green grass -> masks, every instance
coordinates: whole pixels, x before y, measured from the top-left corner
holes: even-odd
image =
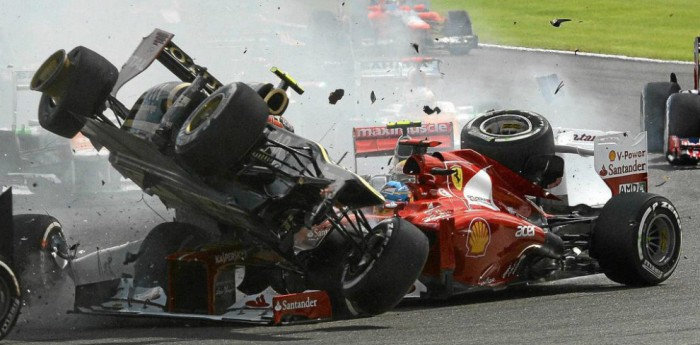
[[[485,43],[552,49],[598,53],[688,61],[693,59],[693,38],[700,35],[700,1],[676,0],[476,0],[432,0],[433,9],[445,13],[449,10],[464,9],[469,12],[475,33],[479,35],[480,42]],[[548,22],[555,18],[572,18],[571,22],[564,23],[557,29]]]

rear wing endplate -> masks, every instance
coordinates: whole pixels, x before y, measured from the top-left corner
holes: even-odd
[[[646,132],[643,132],[633,137],[629,132],[610,134],[595,137],[594,150],[594,165],[599,175],[611,190],[613,196],[627,192],[648,192],[648,154],[647,147]]]
[[[141,73],[153,63],[156,59],[160,62],[169,70],[184,82],[192,82],[200,71],[201,67],[197,66],[192,58],[172,42],[173,34],[156,28],[151,34],[145,37],[128,60],[122,67],[115,85],[110,94],[115,97],[120,88],[126,83]],[[222,83],[205,71],[203,73],[208,83],[204,86],[210,94],[222,85]]]

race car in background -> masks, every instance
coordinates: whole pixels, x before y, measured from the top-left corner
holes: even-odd
[[[87,193],[99,191],[113,191],[128,187],[128,182],[121,180],[120,175],[109,165],[107,149],[97,150],[86,137],[81,134],[69,137],[51,133],[40,126],[43,119],[36,120],[34,115],[36,110],[33,106],[30,112],[25,105],[27,98],[33,99],[32,105],[36,105],[36,100],[28,96],[34,95],[29,93],[29,82],[36,71],[8,68],[0,73],[2,88],[9,91],[10,99],[9,106],[4,106],[3,111],[6,115],[0,121],[0,186],[8,187],[13,186],[16,194],[51,196],[57,193]],[[27,113],[32,113],[32,118],[27,117]]]
[[[377,220],[396,215],[414,224],[428,236],[431,247],[426,266],[409,297],[444,298],[463,293],[486,289],[501,289],[515,284],[532,283],[603,273],[613,281],[630,286],[647,286],[661,283],[673,273],[678,262],[681,245],[681,227],[678,212],[667,198],[645,192],[647,183],[646,142],[644,133],[635,136],[625,133],[595,135],[594,162],[596,179],[602,179],[612,195],[603,207],[565,207],[555,212],[541,201],[558,199],[547,190],[556,186],[565,175],[564,161],[556,152],[589,152],[583,147],[556,145],[549,122],[537,113],[514,110],[488,112],[472,120],[462,129],[462,150],[429,152],[441,143],[434,140],[415,137],[400,141],[397,145],[413,149],[411,153],[383,190],[387,203],[367,217]]]
[[[430,10],[429,4],[425,1],[372,0],[368,2],[359,1],[355,3],[350,2],[340,7],[340,16],[348,25],[354,45],[365,54],[385,55],[397,51],[404,53],[414,50],[418,54],[440,50],[446,51],[452,54],[467,54],[473,49],[478,48],[478,36],[473,33],[471,20],[467,12],[463,10],[449,11],[446,18],[436,12]]]
[[[443,78],[443,74],[441,70],[442,59],[424,56],[419,57],[387,58],[370,58],[361,59],[355,62],[356,80],[356,85],[372,85],[384,83],[390,83],[395,85],[398,82],[407,82],[416,77],[415,73],[420,73],[420,76],[428,83],[435,83]]]
[[[649,138],[649,151],[663,153],[670,164],[696,164],[700,158],[700,96],[698,90],[699,86],[700,56],[700,37],[695,37],[694,42],[694,90],[682,90],[677,81],[676,75],[672,73],[668,82],[652,82],[645,85],[641,95],[640,123],[643,131],[647,131]]]
[[[451,150],[455,148],[453,139],[454,128],[452,122],[436,123],[422,123],[418,121],[411,121],[403,120],[390,123],[380,126],[356,127],[352,128],[354,162],[355,172],[362,173],[375,189],[380,190],[388,180],[385,176],[375,174],[379,170],[374,166],[360,168],[357,158],[388,157],[392,157],[386,165],[397,164],[409,157],[411,153],[411,148],[400,144],[402,140],[407,140],[413,137],[420,138],[428,138],[441,142],[430,151],[444,150]],[[386,175],[390,174],[392,169],[388,169]]]

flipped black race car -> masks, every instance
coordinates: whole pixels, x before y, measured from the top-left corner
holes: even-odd
[[[20,277],[31,272],[67,273],[76,284],[74,312],[94,314],[148,316],[277,323],[382,314],[397,304],[416,280],[427,258],[428,240],[414,225],[395,217],[371,227],[362,211],[363,207],[383,204],[384,198],[357,175],[333,163],[323,147],[269,122],[269,115],[281,116],[289,103],[287,88],[303,92],[293,79],[278,69],[271,70],[281,79],[280,84],[239,82],[223,85],[172,42],[173,34],[157,29],[142,42],[120,71],[101,56],[85,47],[55,53],[37,70],[30,87],[43,93],[39,107],[39,121],[46,130],[70,138],[80,132],[97,145],[109,148],[111,165],[149,194],[158,196],[166,206],[175,210],[176,220],[158,225],[142,240],[77,257],[67,245],[58,222],[48,215],[14,215],[14,224],[0,229],[7,236],[22,234],[29,246],[3,246],[2,255],[17,262],[34,255],[45,259],[14,267]],[[150,87],[130,110],[115,97],[121,86],[147,68],[156,59],[181,80]],[[0,308],[3,324],[11,323],[16,315],[5,312],[9,299],[3,298]],[[0,281],[12,289],[13,280],[3,272]],[[1,292],[16,299],[20,290],[17,286],[17,293]],[[104,111],[110,108],[113,121]],[[45,224],[56,224],[48,231]]]

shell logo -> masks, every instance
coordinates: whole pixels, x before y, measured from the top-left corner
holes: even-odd
[[[491,231],[487,222],[482,218],[474,218],[470,224],[467,239],[467,250],[468,248],[467,256],[476,257],[484,256],[489,243],[490,243]]]
[[[616,154],[617,153],[613,150],[611,150],[608,155],[608,157],[611,162],[615,160]]]

